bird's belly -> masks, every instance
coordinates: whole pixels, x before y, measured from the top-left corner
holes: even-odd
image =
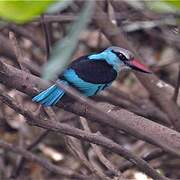
[[[95,95],[102,90],[109,86],[110,86],[111,83],[105,84],[96,84],[88,82],[87,82],[82,79],[76,74],[74,70],[69,70],[66,72],[64,72],[64,76],[67,81],[74,87],[85,95],[87,96],[91,96]]]
[[[84,94],[84,95],[89,96],[93,96],[100,92],[102,90],[106,88],[108,86],[105,84],[95,84],[83,81],[83,80],[79,81],[70,81],[70,82],[72,85],[73,86],[78,90]]]

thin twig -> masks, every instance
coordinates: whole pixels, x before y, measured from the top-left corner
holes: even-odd
[[[44,21],[44,17],[42,14],[41,21],[42,26],[44,33],[45,37],[46,51],[47,61],[48,59],[50,54],[51,48],[51,44],[50,33],[48,27],[49,29],[47,22]]]
[[[108,177],[104,172],[102,168],[95,158],[94,153],[91,148],[88,152],[88,158],[90,162],[94,169],[98,172],[99,176],[99,178],[100,176],[102,180],[110,180],[112,179]]]
[[[100,148],[100,147],[94,144],[91,144],[92,147],[97,156],[102,163],[115,175],[120,178],[121,178],[123,177],[119,177],[122,175],[120,171],[118,171],[118,169],[105,157]],[[81,116],[80,121],[82,125],[84,130],[88,132],[91,132],[90,128],[89,128],[87,120],[85,118],[82,117]],[[103,135],[99,132],[97,132],[97,135]]]
[[[14,32],[15,32],[15,34],[19,35],[28,39],[36,46],[41,49],[44,50],[45,47],[42,40],[42,37],[38,35],[34,35],[34,29],[31,29],[26,26],[22,26],[10,23],[9,23],[7,27],[9,29]]]
[[[73,177],[82,179],[82,178],[84,179],[85,177],[76,173],[69,169],[63,168],[58,167],[60,166],[56,166],[54,165],[44,158],[39,158],[41,157],[37,156],[26,150],[17,146],[7,143],[1,140],[0,141],[0,147],[4,149],[9,151],[9,150],[16,153],[21,155],[25,158],[29,160],[34,161],[43,167],[49,170],[50,171],[58,174],[61,175],[68,177]]]
[[[97,170],[93,168],[93,167],[88,160],[85,155],[83,151],[82,145],[80,141],[77,139],[73,137],[67,136],[65,137],[64,137],[66,144],[69,150],[74,156],[75,157],[79,159],[91,172],[96,174],[98,177],[102,177],[102,175],[101,174],[97,172]],[[53,120],[57,121],[56,115],[53,110],[52,108],[44,108],[45,111],[48,115],[52,122]]]
[[[178,72],[177,83],[175,87],[173,97],[172,98],[175,103],[177,103],[178,93],[179,95],[180,81],[180,64],[178,67]]]
[[[98,177],[102,178],[103,179],[110,180],[106,178],[106,175],[101,172],[97,171],[99,170],[95,168],[89,161],[85,155],[83,151],[82,145],[80,141],[80,140],[77,139],[73,137],[67,136],[66,137],[66,144],[71,153],[75,156],[74,157],[78,158],[90,171]]]
[[[147,155],[141,158],[145,159],[144,160],[149,162],[150,161],[160,157],[164,155],[165,153],[163,150],[159,149],[155,149],[155,150],[151,152]],[[132,163],[128,162],[127,162],[123,164],[118,168],[123,172],[130,168],[134,167],[134,165]]]
[[[41,135],[38,135],[40,136],[36,138],[26,149],[27,150],[31,151],[41,142],[42,142],[43,139],[49,134],[49,130],[45,130]],[[12,172],[11,177],[13,178],[17,178],[20,174],[20,173],[26,162],[26,159],[23,157],[22,157],[19,162],[15,170]]]
[[[19,67],[23,70],[29,72],[27,68],[23,66],[23,62],[25,61],[23,53],[19,46],[16,38],[14,33],[13,32],[9,32],[9,38],[11,41],[13,46],[14,52],[16,56]]]

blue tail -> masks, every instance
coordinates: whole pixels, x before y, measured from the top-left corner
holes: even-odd
[[[37,102],[41,104],[46,107],[49,106],[53,106],[61,99],[65,92],[61,89],[55,85],[53,85],[44,91],[35,96],[32,100],[33,101]],[[67,84],[67,82],[66,81],[62,81],[62,82]]]

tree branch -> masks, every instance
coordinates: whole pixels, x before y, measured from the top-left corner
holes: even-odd
[[[109,170],[110,171],[117,177],[120,179],[123,178],[124,180],[124,178],[121,173],[104,155],[101,150],[99,146],[96,145],[91,143],[91,145],[95,153],[99,159]],[[91,131],[88,125],[88,123],[86,119],[81,117],[80,116],[80,120],[82,127],[83,125],[83,129],[87,132],[90,132],[91,134]],[[101,135],[103,134],[96,133],[98,136],[98,134]]]
[[[25,149],[30,151],[32,150],[48,135],[49,131],[47,130],[43,132],[42,133],[42,134],[33,141],[33,142]],[[26,159],[24,157],[20,157],[22,158],[20,159],[18,165],[17,163],[17,168],[13,171],[11,177],[13,178],[17,178],[18,175],[19,177],[20,172],[25,164],[26,163]]]
[[[99,112],[95,113],[91,108],[87,109],[82,103],[71,103],[73,102],[68,103],[64,103],[63,98],[62,101],[57,105],[67,111],[69,111],[78,115],[97,122],[105,124],[114,128],[118,130],[122,130],[136,137],[158,146],[169,152],[174,154],[180,156],[180,134],[173,130],[158,124],[142,117],[138,116],[126,111],[119,111],[108,113],[111,115],[105,116],[108,114],[106,113],[102,116]],[[25,93],[31,97],[37,94],[41,90],[47,88],[49,84],[41,79],[37,77],[17,69],[9,65],[5,64],[0,61],[0,82],[7,86],[18,90]],[[104,112],[108,111],[107,107],[102,107]],[[95,104],[93,101],[93,105]]]
[[[72,178],[85,179],[85,177],[81,175],[77,174],[70,170],[69,169],[61,168],[52,164],[47,160],[45,158],[41,158],[33,154],[26,150],[24,150],[24,149],[5,142],[1,140],[0,141],[0,147],[4,149],[9,151],[9,150],[16,153],[21,155],[25,158],[31,161],[34,161],[38,163],[38,164],[52,172],[57,173],[57,174]]]
[[[100,145],[118,154],[124,158],[130,161],[134,164],[136,164],[138,168],[154,179],[159,179],[166,180],[169,179],[163,176],[162,176],[153,169],[143,160],[134,155],[130,152],[116,143],[109,139],[101,135],[94,134],[80,130],[76,128],[70,127],[69,125],[55,121],[50,120],[50,121],[41,117],[37,117],[27,110],[26,110],[21,106],[12,98],[5,93],[1,91],[0,94],[2,101],[12,108],[17,112],[26,117],[28,123],[34,126],[36,126],[49,130],[57,132],[75,137],[86,141]]]
[[[180,81],[180,64],[179,66],[178,73],[177,82],[174,92],[172,99],[175,103],[177,103],[178,93],[179,95]]]
[[[151,152],[147,155],[143,157],[142,158],[146,161],[150,161],[160,157],[164,155],[165,153],[163,150],[157,149]],[[122,166],[121,165],[119,169],[123,172],[130,168],[134,167],[134,165],[132,163],[128,162],[124,163]]]

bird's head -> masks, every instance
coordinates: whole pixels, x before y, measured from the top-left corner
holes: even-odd
[[[114,66],[114,68],[120,68],[120,70],[125,69],[131,69],[142,72],[147,73],[151,73],[151,72],[146,66],[141,63],[134,57],[133,53],[125,49],[119,47],[113,46],[108,48],[103,52],[108,56],[107,62],[110,64]]]

